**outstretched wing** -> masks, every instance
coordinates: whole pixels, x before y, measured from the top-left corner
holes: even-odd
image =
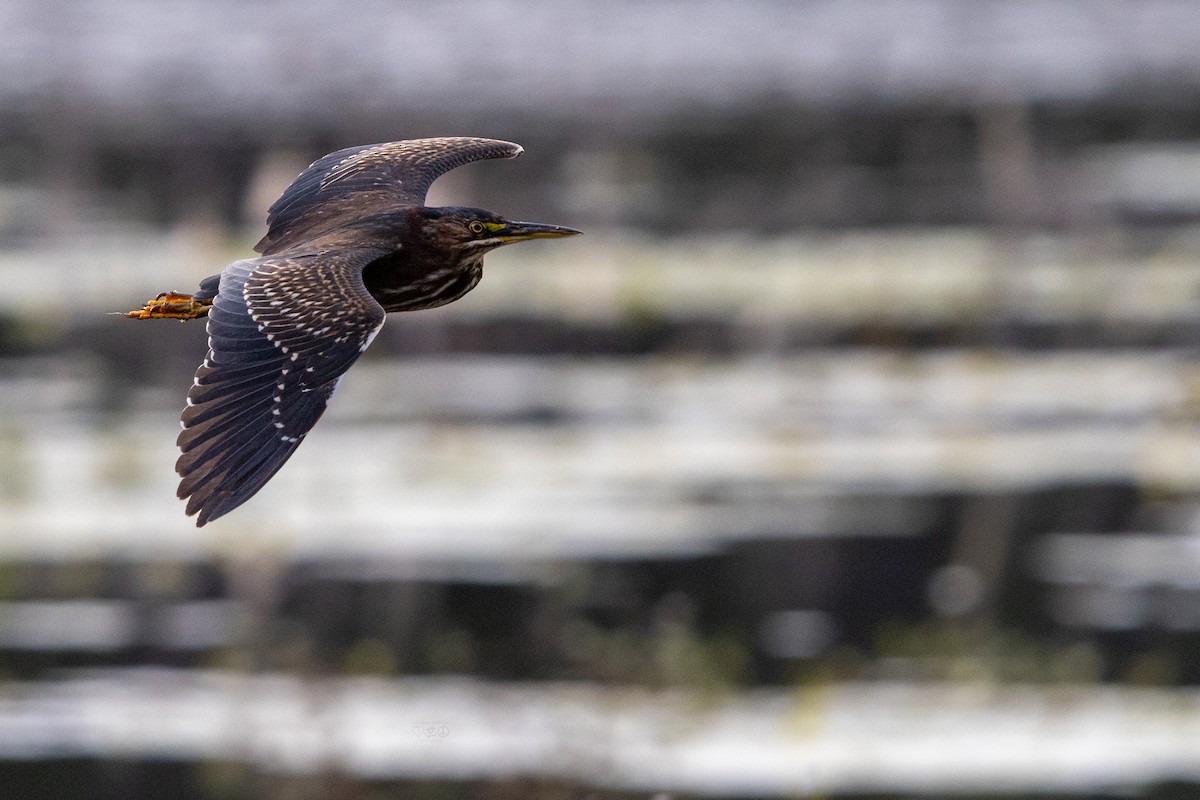
[[[208,316],[209,351],[188,394],[178,444],[182,452],[175,469],[182,478],[177,496],[188,499],[187,514],[198,514],[198,527],[230,511],[254,495],[282,466],[322,414],[343,373],[352,365],[383,324],[385,312],[363,286],[362,267],[382,254],[372,249],[285,257],[266,257],[232,263],[222,272],[218,292]]]
[[[427,190],[436,178],[453,168],[479,160],[516,157],[523,148],[510,142],[472,137],[441,137],[358,146],[334,152],[319,159],[302,172],[268,211],[268,232],[254,249],[263,254],[278,253],[297,243],[313,238],[349,220],[406,205],[423,205]]]

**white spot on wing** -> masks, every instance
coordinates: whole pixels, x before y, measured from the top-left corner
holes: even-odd
[[[378,326],[369,333],[359,349],[361,353],[366,350],[381,329],[381,326]]]

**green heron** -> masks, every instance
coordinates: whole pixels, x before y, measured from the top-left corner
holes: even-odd
[[[431,308],[456,301],[480,282],[484,254],[502,245],[532,239],[572,236],[580,232],[560,226],[510,221],[481,208],[425,206],[425,194],[435,178],[460,165],[484,159],[517,157],[523,148],[507,141],[457,137],[402,141],[354,147],[327,154],[305,169],[268,210],[268,232],[254,248],[261,256],[232,263],[219,274],[203,280],[197,294],[164,293],[127,317],[189,319],[207,316],[208,353],[198,369],[183,412],[176,471],[181,477],[178,494],[200,526],[229,512],[253,496],[281,468],[320,417],[343,375],[379,332],[387,313]]]

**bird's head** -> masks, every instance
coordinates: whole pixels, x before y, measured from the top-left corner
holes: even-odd
[[[578,235],[580,231],[556,225],[523,222],[508,220],[487,210],[464,207],[422,207],[420,211],[421,237],[434,247],[451,251],[464,255],[482,254],[506,244],[540,238],[557,238]]]

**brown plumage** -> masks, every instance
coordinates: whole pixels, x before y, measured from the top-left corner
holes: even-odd
[[[196,295],[163,294],[130,317],[208,318],[209,349],[189,392],[178,443],[182,453],[175,467],[181,478],[178,494],[201,526],[244,503],[274,475],[317,422],[340,379],[381,328],[386,312],[431,308],[457,300],[480,281],[484,253],[514,241],[575,235],[578,231],[556,226],[509,221],[483,209],[423,206],[426,192],[436,177],[457,166],[483,159],[516,157],[522,148],[509,142],[472,138],[436,138],[362,146],[331,153],[306,168],[268,211],[268,234],[255,246],[261,257],[232,263],[220,275],[207,278]]]

